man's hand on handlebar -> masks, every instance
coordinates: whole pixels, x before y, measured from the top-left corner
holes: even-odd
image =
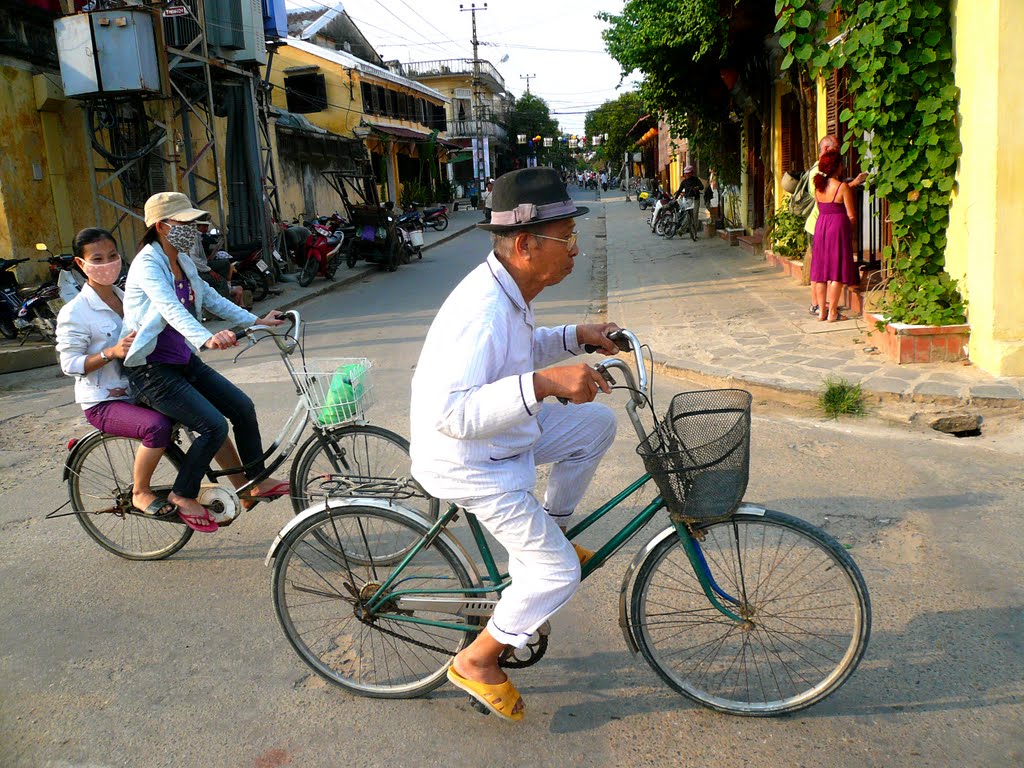
[[[590,345],[597,348],[595,351],[605,355],[618,355],[619,349],[615,342],[610,339],[609,335],[621,329],[614,323],[605,323],[603,324],[582,324],[576,326],[576,331],[578,344],[582,346]]]
[[[285,315],[277,310],[271,310],[268,314],[259,320],[257,324],[268,326],[278,326],[284,324],[285,320]]]
[[[228,330],[224,330],[216,333],[209,339],[205,342],[204,347],[208,349],[226,349],[237,345],[237,339],[235,333]]]
[[[538,401],[551,396],[577,404],[591,402],[599,392],[610,393],[611,389],[607,381],[597,370],[583,363],[562,366],[534,372],[533,379],[535,394]]]

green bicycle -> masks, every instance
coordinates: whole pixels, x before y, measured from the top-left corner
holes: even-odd
[[[669,687],[705,706],[735,715],[768,716],[798,711],[824,699],[849,679],[866,651],[871,627],[870,599],[863,577],[848,552],[827,533],[795,517],[743,502],[749,470],[750,394],[739,389],[676,394],[665,418],[647,432],[637,411],[651,405],[645,360],[637,337],[623,330],[617,340],[622,350],[633,352],[637,375],[621,358],[604,361],[596,367],[612,382],[611,371],[621,371],[631,396],[626,406],[647,472],[566,532],[571,541],[653,480],[660,493],[603,544],[581,570],[585,580],[665,508],[671,524],[651,539],[632,560],[622,580],[619,603],[620,625],[632,654],[639,652]],[[304,662],[325,679],[359,695],[386,698],[416,697],[442,685],[451,660],[485,624],[509,579],[499,568],[480,524],[470,513],[465,515],[484,573],[449,528],[463,511],[452,504],[433,522],[395,500],[379,498],[330,498],[306,510],[283,528],[268,553],[275,611],[289,641]],[[511,649],[501,661],[505,667],[527,667],[543,657],[551,627],[543,625],[523,650]]]

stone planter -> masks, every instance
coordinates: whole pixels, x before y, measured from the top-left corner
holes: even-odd
[[[966,360],[970,334],[970,324],[943,326],[914,325],[899,323],[887,323],[883,333],[877,330],[874,323],[885,320],[883,316],[865,311],[864,318],[871,328],[871,334],[887,358],[899,364],[941,362],[954,362]]]

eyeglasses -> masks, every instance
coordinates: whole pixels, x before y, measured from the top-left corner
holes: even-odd
[[[567,250],[571,251],[577,243],[578,237],[578,231],[574,230],[568,238],[560,238],[542,235],[541,234],[531,233],[534,237],[562,242],[566,244]]]

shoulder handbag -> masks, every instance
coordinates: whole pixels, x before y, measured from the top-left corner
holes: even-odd
[[[811,187],[812,171],[808,171],[801,175],[800,179],[789,201],[790,212],[795,215],[805,218],[811,213],[814,208],[816,202]]]

